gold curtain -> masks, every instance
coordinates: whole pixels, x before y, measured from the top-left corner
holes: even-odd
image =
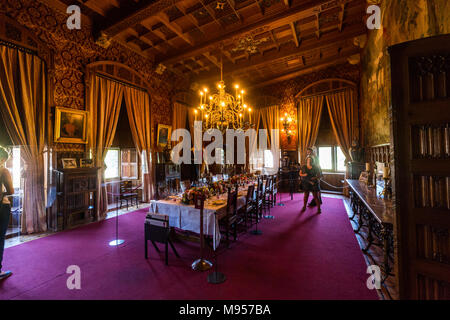
[[[21,157],[25,164],[24,173],[24,192],[22,222],[22,232],[27,233],[42,232],[47,230],[46,219],[44,187],[44,155],[47,102],[47,83],[45,63],[37,56],[4,46],[0,46],[0,110],[9,135],[14,144],[21,146]]]
[[[179,103],[175,102],[173,106],[173,115],[172,128],[172,132],[173,132],[177,129],[186,129],[186,121],[188,110],[187,106],[184,105]],[[171,138],[172,137],[169,137],[169,142]]]
[[[264,168],[268,174],[274,174],[278,172],[280,156],[280,125],[279,106],[272,106],[259,109],[259,113],[261,117],[262,124],[267,131],[268,135],[268,147],[272,152],[274,164],[274,168]],[[260,125],[259,123],[258,128],[259,130]]]
[[[352,141],[358,137],[358,130],[357,123],[358,125],[357,112],[357,102],[356,93],[352,88],[347,90],[331,94],[326,96],[327,105],[333,130],[339,145],[347,160],[351,160],[349,149],[351,147]]]
[[[272,148],[272,143],[275,143],[275,148],[279,148],[279,139],[274,139],[277,137],[273,135],[271,129],[278,130],[280,129],[279,106],[272,106],[259,109],[258,113],[260,113],[263,126],[267,129],[268,133],[268,148]],[[259,129],[259,123],[258,126]],[[279,134],[278,137],[279,138]]]
[[[320,122],[323,106],[324,96],[317,96],[313,97],[300,99],[298,106],[298,149],[300,152],[300,161],[303,165],[306,155],[307,148],[313,147],[316,141],[319,129]]]
[[[122,84],[91,74],[89,78],[87,103],[87,107],[90,112],[91,124],[90,145],[93,150],[94,160],[97,167],[104,167],[104,161],[107,150],[112,144],[115,134],[122,101],[123,101],[124,87]],[[99,173],[98,182],[99,190],[97,200],[97,219],[100,220],[105,218],[107,210],[107,199],[106,188],[104,185],[104,168]]]
[[[140,154],[145,151],[145,159],[147,166],[149,175],[147,179],[143,179],[144,183],[143,190],[144,191],[143,198],[144,202],[149,202],[153,198],[154,192],[154,185],[152,160],[151,153],[152,148],[151,127],[151,110],[149,96],[147,92],[126,86],[124,88],[124,96],[131,130],[133,138],[139,153]]]
[[[188,110],[188,116],[189,130],[191,134],[191,140],[193,146],[194,140],[194,131],[195,113],[195,107],[189,107]],[[198,119],[197,121],[203,121],[203,119]],[[200,118],[200,116],[198,117]]]

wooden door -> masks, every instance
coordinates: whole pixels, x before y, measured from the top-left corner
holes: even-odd
[[[404,299],[450,299],[450,240],[449,236],[450,224],[450,35],[443,35],[400,44],[390,48],[392,83],[392,107],[391,112],[394,165],[394,183],[396,214],[396,228],[398,243],[398,269],[400,297]]]

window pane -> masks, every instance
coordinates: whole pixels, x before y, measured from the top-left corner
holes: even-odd
[[[128,158],[129,152],[128,150],[121,150],[121,155],[122,153],[121,159],[122,163],[126,163],[128,162]]]
[[[20,186],[21,176],[21,162],[20,147],[13,147],[9,158],[6,164],[6,167],[10,172],[13,184],[13,188],[16,189],[20,189],[21,185]]]
[[[223,165],[225,161],[225,153],[223,148],[216,148],[215,151],[215,156],[218,157],[218,162],[217,164]],[[213,160],[214,162],[214,159]]]
[[[109,149],[107,152],[105,159],[106,170],[105,171],[105,178],[107,179],[114,178],[118,178],[119,176],[119,150],[117,149]]]
[[[318,150],[319,161],[320,165],[323,170],[331,170],[333,169],[332,164],[332,147],[319,147]]]
[[[346,161],[345,156],[342,151],[340,147],[337,147],[337,152],[336,150],[337,158],[337,171],[345,171],[346,169],[345,163]]]
[[[265,150],[264,153],[264,167],[269,168],[273,168],[273,156],[271,150]]]

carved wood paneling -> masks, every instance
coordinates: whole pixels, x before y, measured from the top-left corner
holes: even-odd
[[[390,146],[390,144],[382,144],[384,145],[379,145],[366,148],[366,162],[368,162],[372,163],[377,162],[390,163],[391,159]]]

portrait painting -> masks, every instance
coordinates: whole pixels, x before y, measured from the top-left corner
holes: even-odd
[[[75,158],[65,158],[61,159],[62,163],[64,169],[73,168],[77,168],[77,162]]]
[[[171,135],[171,131],[172,127],[167,125],[159,124],[158,123],[157,138],[157,145],[163,147],[165,147],[168,143],[170,140]]]
[[[87,143],[87,133],[86,135],[88,116],[88,112],[79,110],[70,109],[66,108],[56,107],[55,122],[55,142],[68,143]]]

